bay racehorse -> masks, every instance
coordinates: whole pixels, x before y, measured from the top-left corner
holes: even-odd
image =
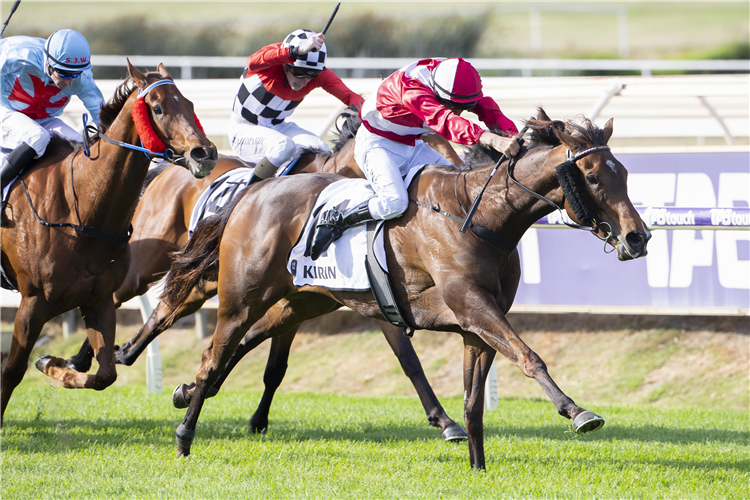
[[[230,170],[248,166],[236,157],[220,155],[215,168],[208,177],[197,179],[178,166],[153,167],[149,172],[142,195],[133,217],[133,233],[130,243],[130,265],[126,278],[114,294],[115,307],[137,296],[142,295],[169,270],[171,253],[183,247],[188,239],[188,228],[193,209],[204,191],[218,178]],[[317,308],[298,308],[295,317],[304,318],[292,323],[288,317],[276,313],[284,308],[280,305],[270,310],[265,320],[253,327],[268,330],[262,335],[251,332],[247,335],[254,339],[273,339],[264,378],[265,389],[259,405],[249,422],[249,432],[266,432],[272,399],[285,375],[289,353],[299,325],[306,319],[301,312],[324,314]],[[465,431],[448,416],[431,388],[410,340],[402,334],[402,329],[381,320],[381,328],[405,373],[413,384],[423,405],[430,425],[441,429],[443,438],[447,440],[466,439]],[[354,159],[354,136],[361,123],[356,114],[344,113],[338,136],[331,153],[312,151],[304,152],[289,174],[321,172],[337,174],[347,177],[365,178]],[[157,308],[136,335],[115,352],[116,364],[132,365],[151,342],[168,328],[162,306]],[[180,310],[178,317],[184,317],[194,313],[216,293],[216,286],[203,287]],[[81,372],[90,370],[93,354],[90,342],[86,339],[78,354],[66,361],[67,366]],[[430,144],[446,156],[452,154],[454,161],[459,161],[451,145],[435,134]],[[246,351],[258,344],[242,344]],[[284,328],[284,335],[277,335],[278,327]],[[226,370],[221,382],[229,375],[231,368]],[[219,391],[219,383],[212,395]]]
[[[47,356],[37,361],[37,368],[69,388],[90,388],[101,390],[112,384],[116,378],[114,358],[115,312],[112,296],[126,275],[129,265],[128,241],[131,221],[151,159],[142,150],[156,152],[186,168],[197,178],[208,175],[216,163],[217,148],[208,140],[193,112],[193,104],[179,92],[166,68],[160,64],[157,71],[143,74],[128,62],[129,77],[117,88],[112,99],[101,108],[99,131],[86,148],[56,140],[34,167],[26,170],[13,187],[6,210],[9,225],[2,230],[2,267],[22,296],[15,320],[12,344],[2,376],[1,401],[3,415],[13,391],[25,375],[29,356],[44,324],[57,315],[79,306],[85,323],[88,338],[100,366],[95,376],[68,369],[63,359]],[[139,148],[142,139],[147,148]]]
[[[428,165],[413,181],[408,191],[412,203],[403,217],[385,222],[385,246],[394,294],[406,321],[421,329],[457,332],[463,336],[465,417],[471,466],[485,468],[483,441],[483,396],[485,380],[496,352],[500,352],[541,385],[560,415],[572,420],[577,433],[599,429],[605,421],[599,416],[576,405],[552,380],[542,359],[521,340],[505,317],[512,303],[520,275],[514,268],[518,264],[516,247],[523,234],[536,220],[554,210],[549,203],[562,204],[570,217],[615,248],[620,261],[645,256],[649,232],[627,196],[627,172],[606,145],[612,133],[611,119],[602,130],[586,119],[581,123],[551,121],[541,109],[538,117],[526,123],[533,130],[530,145],[517,160],[501,166],[500,175],[493,178],[473,219],[493,235],[493,244],[471,231],[459,232],[459,223],[442,215],[459,214],[479,193],[495,166],[493,161],[467,171]],[[273,179],[249,189],[248,193],[213,217],[205,219],[171,267],[162,297],[174,314],[203,276],[217,272],[219,303],[216,330],[202,358],[186,414],[176,433],[178,455],[189,455],[195,434],[197,421],[206,396],[223,371],[246,332],[275,304],[283,299],[293,307],[310,304],[310,296],[316,295],[315,308],[332,308],[339,302],[366,316],[383,319],[371,292],[338,292],[310,286],[295,287],[286,266],[286,257],[302,230],[317,193],[342,178],[321,173],[303,176]]]

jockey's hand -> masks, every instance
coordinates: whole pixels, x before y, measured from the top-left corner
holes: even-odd
[[[325,35],[321,33],[317,33],[310,38],[301,43],[298,48],[298,54],[303,55],[308,53],[315,49],[319,50],[322,46],[325,40]]]
[[[498,135],[488,131],[485,131],[480,137],[480,144],[487,145],[492,147],[506,156],[506,158],[510,158],[516,155],[521,148],[515,138],[510,138]]]

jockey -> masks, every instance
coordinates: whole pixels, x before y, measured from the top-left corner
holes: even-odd
[[[375,91],[367,97],[360,111],[362,125],[357,132],[354,158],[374,188],[375,196],[346,212],[323,213],[317,225],[311,250],[313,260],[317,259],[347,227],[373,219],[387,220],[402,215],[408,207],[408,197],[403,178],[413,166],[427,164],[452,165],[449,161],[422,140],[422,134],[437,133],[449,141],[465,145],[482,144],[490,146],[510,157],[518,152],[519,146],[510,136],[518,133],[516,126],[506,117],[492,98],[483,95],[480,75],[473,66],[461,58],[420,60],[397,71],[383,81]],[[500,130],[503,135],[493,133],[460,116],[463,111],[472,111],[491,129]]]
[[[70,141],[82,142],[82,135],[59,119],[72,94],[78,96],[87,108],[94,121],[98,123],[103,97],[93,79],[90,48],[84,36],[74,30],[64,29],[55,32],[47,39],[19,36],[15,36],[0,40],[0,63],[2,70],[0,81],[1,108],[0,113],[1,124],[0,143],[4,157],[0,169],[0,178],[3,189],[35,159],[44,155],[52,133]]]
[[[363,99],[351,90],[331,71],[324,66],[327,53],[324,34],[302,29],[298,29],[287,36],[283,43],[277,43],[264,47],[249,57],[233,106],[228,135],[232,149],[242,160],[257,163],[251,183],[273,176],[279,167],[292,160],[295,152],[303,148],[312,148],[330,152],[330,147],[316,135],[291,122],[284,121],[313,89],[320,87],[347,105],[360,107]]]

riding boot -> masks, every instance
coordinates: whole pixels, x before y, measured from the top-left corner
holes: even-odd
[[[278,167],[271,162],[266,156],[255,165],[254,171],[248,184],[249,185],[253,184],[260,181],[268,178],[273,177],[278,169]]]
[[[368,200],[345,212],[341,212],[335,209],[329,210],[322,214],[316,226],[311,246],[310,255],[313,261],[315,260],[328,249],[332,242],[339,238],[347,228],[374,219],[370,213],[368,205]]]
[[[35,150],[26,143],[22,143],[6,156],[0,167],[0,184],[2,189],[0,195],[11,182],[33,161],[37,154]],[[0,208],[1,215],[0,222],[0,226],[5,227],[7,223],[5,216],[5,206],[7,200],[3,196]]]

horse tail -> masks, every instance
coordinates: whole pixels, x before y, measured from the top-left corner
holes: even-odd
[[[359,117],[359,108],[355,106],[348,106],[346,110],[339,114],[334,123],[336,130],[335,134],[337,137],[334,142],[334,146],[331,152],[334,154],[341,150],[350,140],[355,138],[357,132],[362,123]],[[339,122],[343,117],[343,122],[339,126]]]
[[[229,218],[235,207],[243,197],[248,188],[245,188],[217,213],[200,221],[189,240],[182,249],[172,254],[173,261],[167,276],[163,291],[160,298],[169,308],[165,324],[171,324],[176,318],[177,312],[188,297],[193,289],[210,270],[218,264],[220,243],[225,228]]]

